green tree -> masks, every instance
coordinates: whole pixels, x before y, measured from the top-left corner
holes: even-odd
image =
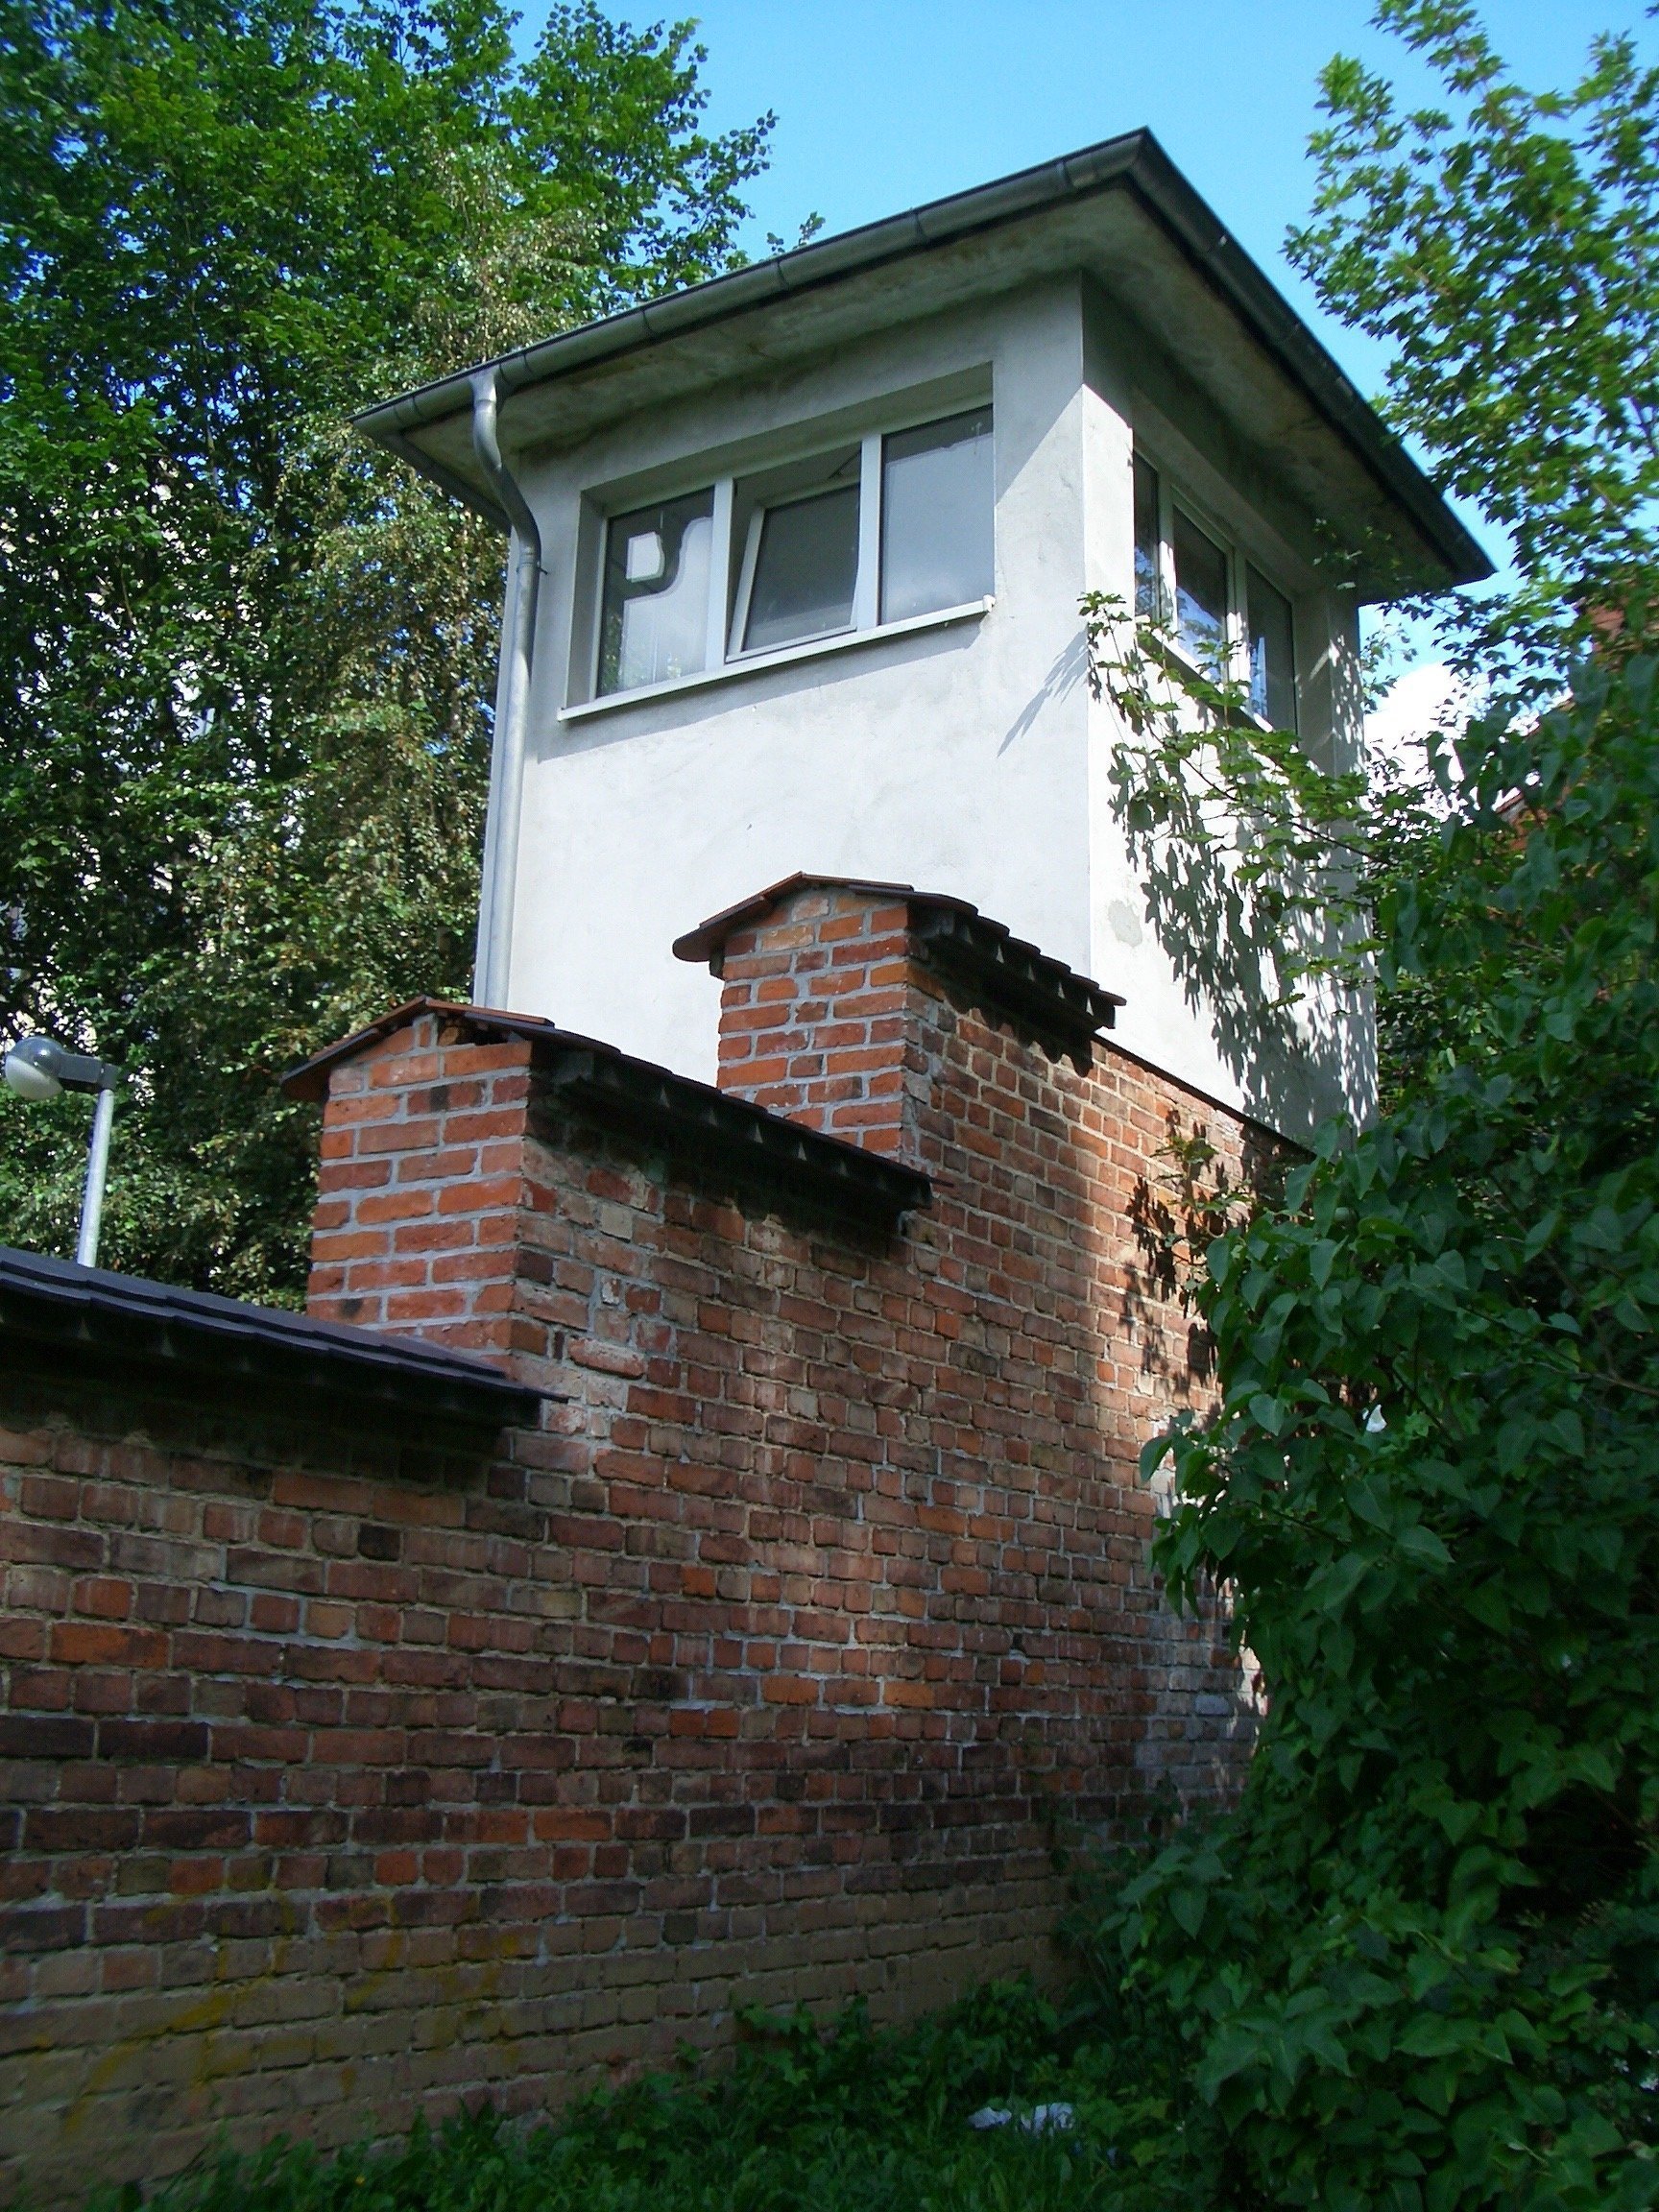
[[[1291,234],[1288,250],[1330,311],[1391,348],[1382,407],[1396,428],[1423,445],[1441,487],[1470,500],[1508,534],[1522,584],[1516,592],[1454,608],[1451,633],[1487,676],[1542,658],[1546,679],[1596,609],[1623,609],[1650,596],[1659,540],[1659,70],[1642,66],[1632,36],[1598,38],[1586,75],[1568,92],[1533,93],[1513,80],[1468,0],[1383,0],[1376,15],[1439,77],[1446,104],[1406,109],[1385,79],[1340,56],[1322,74],[1325,125],[1310,141],[1319,180],[1311,221]]]
[[[1113,1966],[1178,2023],[1200,2108],[1215,2128],[1223,2201],[1367,2206],[1647,2203],[1659,2197],[1659,2139],[1646,2080],[1659,2056],[1659,670],[1642,659],[1621,671],[1581,669],[1572,697],[1522,732],[1501,717],[1463,733],[1463,777],[1442,829],[1447,866],[1428,894],[1384,921],[1398,960],[1432,981],[1447,1045],[1392,1111],[1358,1138],[1334,1127],[1278,1202],[1228,1221],[1207,1192],[1189,1216],[1215,1228],[1192,1288],[1214,1343],[1223,1401],[1215,1419],[1168,1438],[1181,1498],[1158,1552],[1177,1595],[1217,1578],[1233,1589],[1237,1631],[1261,1661],[1272,1706],[1238,1815],[1177,1839],[1121,1893],[1100,1935]]]
[[[1286,739],[1256,736],[1222,685],[1171,685],[1154,649],[1095,610],[1096,672],[1130,718],[1118,778],[1136,832],[1187,854],[1190,881],[1279,949],[1290,987],[1317,973],[1379,990],[1389,1093],[1373,1127],[1331,1127],[1279,1197],[1214,1190],[1198,1152],[1173,1171],[1196,1306],[1214,1342],[1220,1407],[1152,1447],[1174,1461],[1178,1501],[1157,1552],[1177,1595],[1223,1583],[1271,1699],[1238,1813],[1188,1828],[1120,1881],[1092,1931],[1103,1989],[1121,2019],[1158,2026],[1215,2202],[1423,2211],[1659,2202],[1659,670],[1649,654],[1654,475],[1650,437],[1659,84],[1622,40],[1603,41],[1575,93],[1536,98],[1512,85],[1468,7],[1387,0],[1379,16],[1437,68],[1456,111],[1400,116],[1388,86],[1340,60],[1327,73],[1319,213],[1296,247],[1332,306],[1400,346],[1386,404],[1452,486],[1487,504],[1518,548],[1521,589],[1453,618],[1463,655],[1493,687],[1487,710],[1410,773],[1324,777]]]
[[[302,1284],[313,1122],[274,1089],[282,1066],[404,996],[467,990],[490,730],[501,541],[349,432],[351,409],[427,375],[735,262],[742,185],[761,166],[768,123],[710,138],[690,25],[631,31],[586,0],[554,8],[531,58],[515,60],[511,17],[493,0],[0,0],[0,1023],[49,1028],[132,1070],[118,1126],[106,1247],[121,1266],[258,1297],[292,1299]],[[71,1249],[85,1114],[0,1103],[0,1236]]]

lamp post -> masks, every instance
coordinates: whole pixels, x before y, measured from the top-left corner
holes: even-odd
[[[96,1099],[76,1256],[79,1263],[89,1267],[96,1264],[109,1148],[114,1094],[124,1073],[120,1068],[92,1056],[74,1053],[47,1037],[31,1034],[11,1046],[5,1054],[4,1074],[8,1087],[24,1099],[36,1101],[54,1097],[65,1090],[93,1094]]]

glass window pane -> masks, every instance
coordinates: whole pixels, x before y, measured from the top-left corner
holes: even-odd
[[[859,509],[859,489],[853,485],[770,507],[761,516],[742,648],[751,652],[827,635],[851,627],[857,563]]]
[[[1157,472],[1138,455],[1133,464],[1135,549],[1134,556],[1135,591],[1134,600],[1136,615],[1162,620],[1160,486]]]
[[[712,489],[611,518],[607,529],[598,689],[602,695],[701,671],[707,663],[713,493]]]
[[[992,410],[983,408],[883,439],[880,620],[894,621],[988,597],[993,589]]]
[[[1252,710],[1277,730],[1289,733],[1296,731],[1296,696],[1292,610],[1289,602],[1251,565],[1247,569],[1247,613],[1250,661],[1249,704]]]
[[[1176,630],[1181,644],[1206,670],[1216,671],[1224,659],[1226,648],[1227,589],[1227,557],[1222,549],[1177,507],[1173,524],[1173,546],[1176,587]]]

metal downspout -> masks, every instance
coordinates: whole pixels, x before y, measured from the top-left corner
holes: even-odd
[[[504,461],[499,441],[500,370],[496,367],[478,370],[472,380],[472,444],[478,462],[511,526],[508,585],[503,619],[472,997],[479,1005],[507,1007],[523,771],[543,549],[534,515]]]

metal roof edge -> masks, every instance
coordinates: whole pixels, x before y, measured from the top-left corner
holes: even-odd
[[[1077,197],[1126,184],[1189,259],[1227,301],[1335,432],[1360,456],[1382,490],[1398,502],[1446,564],[1454,583],[1478,581],[1495,572],[1488,557],[1404,446],[1282,294],[1182,174],[1149,130],[1141,129],[712,278],[547,338],[366,408],[352,418],[355,426],[397,451],[434,480],[505,528],[505,519],[441,465],[415,457],[406,432],[470,408],[472,377],[480,365],[498,370],[503,397],[595,362],[703,327]]]
[[[958,981],[983,993],[986,1008],[1024,1020],[1050,1035],[1066,1035],[1075,1042],[1110,1027],[1125,998],[1013,932],[960,896],[921,892],[909,884],[798,871],[713,916],[673,942],[674,957],[696,965],[706,962],[719,974],[730,937],[798,891],[815,889],[859,893],[906,908],[918,919],[918,937],[939,965],[953,972]]]
[[[862,892],[905,903],[918,902],[923,897],[912,884],[873,879],[834,877],[807,871],[796,871],[709,917],[673,941],[671,951],[676,960],[699,966],[717,956],[731,934],[749,922],[759,918],[784,898],[797,891],[814,887]],[[978,911],[960,901],[937,895],[927,902],[951,904],[969,914]]]
[[[1095,146],[797,248],[553,335],[370,406],[351,417],[355,426],[387,443],[397,433],[470,408],[472,378],[482,367],[499,371],[503,396],[607,357],[709,325],[1051,204],[1073,190],[1105,184],[1128,167],[1142,142],[1151,138],[1144,131],[1123,134]]]
[[[460,1418],[534,1422],[541,1394],[481,1358],[447,1347],[267,1307],[0,1246],[0,1331],[62,1349],[100,1349],[224,1376],[271,1374],[386,1407],[403,1398],[423,1410],[440,1410]]]
[[[393,1008],[282,1073],[277,1086],[290,1098],[315,1103],[326,1097],[328,1070],[372,1044],[427,1014],[484,1024],[494,1023],[519,1034],[556,1033],[557,1025],[539,1019],[422,996]]]

